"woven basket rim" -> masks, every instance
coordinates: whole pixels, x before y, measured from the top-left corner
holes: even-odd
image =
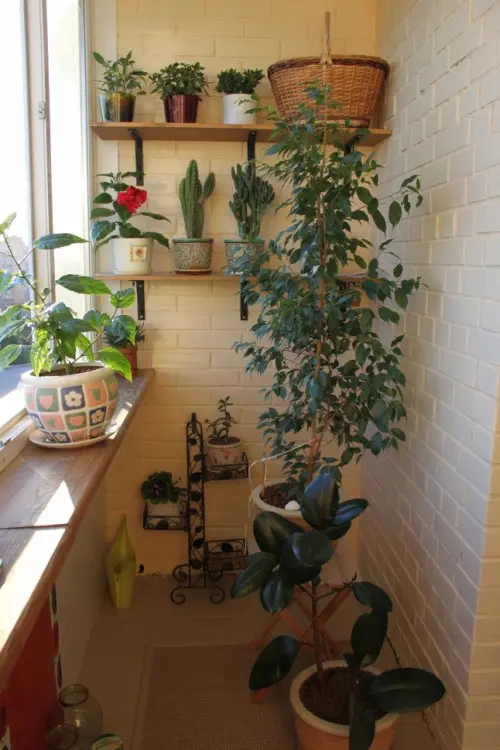
[[[374,67],[383,70],[386,75],[389,71],[389,63],[382,58],[369,56],[357,55],[350,56],[344,55],[330,55],[330,59],[337,64],[346,65]],[[316,65],[320,63],[322,59],[319,55],[307,57],[291,58],[278,61],[269,66],[267,72],[268,76],[277,71],[289,68],[304,67],[311,65]]]

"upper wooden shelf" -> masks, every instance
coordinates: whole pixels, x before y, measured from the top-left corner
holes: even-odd
[[[140,281],[148,281],[181,280],[179,281],[194,280],[208,281],[215,280],[231,280],[239,277],[239,274],[225,274],[221,272],[191,273],[178,273],[174,272],[152,273],[144,275],[138,274],[132,272],[127,274],[119,274],[107,273],[95,274],[93,277],[99,280]]]
[[[195,141],[230,142],[247,142],[249,133],[256,132],[257,141],[266,142],[271,140],[274,126],[270,124],[240,125],[230,125],[219,123],[179,123],[133,122],[105,123],[91,123],[91,130],[102,140],[132,140],[131,129],[135,130],[143,140],[164,141]],[[374,146],[385,140],[391,136],[392,131],[384,129],[372,129],[369,136],[364,137],[359,143],[363,146]],[[353,136],[355,129],[346,129],[344,137],[345,143]]]

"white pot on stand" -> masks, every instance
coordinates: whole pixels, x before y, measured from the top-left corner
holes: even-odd
[[[134,275],[146,275],[151,273],[151,267],[153,247],[153,238],[126,238],[120,237],[112,240],[113,260],[113,270],[115,274],[132,274],[131,279]]]
[[[255,108],[256,104],[252,99],[250,95],[238,93],[239,94],[223,94],[223,122],[226,124],[233,124],[250,125],[257,123],[257,113],[247,113],[248,109]]]
[[[147,504],[148,516],[157,518],[170,517],[180,517],[181,503],[179,502],[161,502],[155,503],[148,499],[147,500]]]

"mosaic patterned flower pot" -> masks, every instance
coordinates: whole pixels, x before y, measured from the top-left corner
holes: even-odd
[[[31,371],[21,374],[27,411],[35,425],[46,439],[56,444],[65,444],[91,440],[101,437],[110,424],[118,403],[118,383],[113,371],[101,365],[91,366],[87,364],[77,367],[77,372],[71,375],[55,374],[36,377]]]
[[[149,274],[151,271],[151,267],[153,247],[153,238],[116,238],[112,240],[114,273],[119,274],[127,273],[144,274]]]
[[[234,261],[246,255],[250,255],[254,254],[262,249],[264,245],[264,240],[258,239],[252,242],[239,239],[225,239],[225,250],[227,266],[230,271]]]
[[[216,442],[209,439],[207,442],[208,463],[212,466],[233,465],[238,464],[242,462],[242,444],[239,438],[233,437],[235,438],[230,438],[231,442],[221,443]]]
[[[178,273],[207,273],[211,272],[211,267],[213,247],[213,239],[202,238],[200,239],[173,239],[173,244],[175,255],[175,271]]]

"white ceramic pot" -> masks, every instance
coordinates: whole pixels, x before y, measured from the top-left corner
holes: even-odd
[[[24,395],[27,410],[35,425],[49,441],[58,444],[76,443],[101,437],[109,425],[118,404],[118,382],[112,370],[103,366],[86,363],[75,368],[77,372],[70,374],[35,376],[32,371],[21,374],[21,380],[24,386]]]
[[[207,442],[207,452],[209,465],[214,466],[225,466],[238,464],[242,463],[242,445],[241,440],[234,438],[235,442],[224,444],[213,443],[210,439]]]
[[[349,740],[348,741],[349,727],[344,725],[332,723],[317,717],[304,706],[300,697],[300,691],[303,684],[310,676],[316,673],[316,666],[313,665],[303,671],[294,679],[290,688],[290,699],[294,715],[295,728],[301,750],[348,750]],[[395,714],[388,714],[376,722],[376,734],[370,750],[390,750],[394,737],[394,725],[399,715]],[[325,663],[325,667],[345,667],[345,661],[330,661]],[[369,666],[366,670],[376,674],[381,673],[375,668]]]
[[[164,517],[180,517],[181,502],[173,503],[175,502],[153,503],[151,500],[147,499],[148,516],[157,518]]]
[[[302,516],[300,510],[290,511],[285,509],[275,507],[269,504],[262,499],[261,494],[263,489],[263,485],[259,485],[253,489],[251,495],[251,500],[258,510],[263,511],[270,511],[294,521],[302,520]],[[275,479],[267,482],[267,486],[270,486],[282,483],[285,479]]]
[[[153,247],[153,238],[116,238],[112,240],[114,273],[119,274],[129,273],[143,275],[151,273],[151,267]]]
[[[247,110],[256,107],[256,102],[253,101],[249,94],[227,94],[223,95],[223,122],[226,124],[234,124],[251,125],[257,122],[257,113],[248,113]]]

